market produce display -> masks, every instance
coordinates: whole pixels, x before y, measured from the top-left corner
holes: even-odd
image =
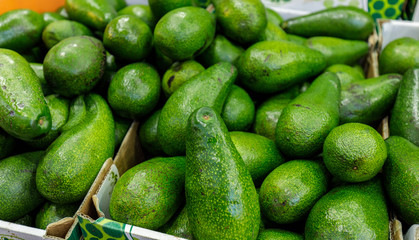
[[[28,9],[13,10],[0,15],[0,220],[44,229],[50,224],[74,215],[106,160],[114,157],[133,121],[140,122],[136,133],[145,160],[121,173],[111,192],[108,211],[112,221],[148,229],[188,239],[389,239],[389,216],[395,216],[402,221],[404,230],[419,222],[419,40],[408,38],[397,39],[387,45],[379,57],[379,76],[365,76],[366,59],[375,46],[368,40],[376,25],[369,13],[354,7],[337,7],[286,20],[259,0],[149,0],[149,5],[127,5],[124,0],[66,0],[65,5],[54,13],[37,13]],[[389,139],[377,126],[389,115]],[[83,229],[83,234],[96,234]]]

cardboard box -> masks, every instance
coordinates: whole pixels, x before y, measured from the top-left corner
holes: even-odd
[[[415,22],[400,20],[390,20],[380,19],[377,21],[378,27],[378,52],[381,53],[382,49],[384,49],[387,44],[397,39],[404,37],[410,37],[419,40],[419,22]]]
[[[109,209],[110,198],[114,187],[119,177],[129,169],[143,161],[144,157],[140,145],[138,137],[138,132],[139,122],[134,122],[130,128],[122,143],[119,151],[114,160],[108,159],[103,166],[101,172],[89,191],[89,198],[83,203],[81,208],[77,213],[84,238],[88,240],[93,238],[100,239],[133,239],[152,240],[156,239],[173,240],[183,239],[154,231],[110,220]]]

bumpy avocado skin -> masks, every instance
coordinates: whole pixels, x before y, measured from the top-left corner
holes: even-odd
[[[169,155],[183,155],[185,152],[185,142],[187,131],[187,119],[192,112],[200,107],[207,106],[213,107],[220,114],[226,98],[237,76],[237,69],[231,64],[226,62],[222,62],[211,67],[199,74],[185,83],[175,92],[171,96],[164,105],[159,120],[158,129],[158,138],[165,153]]]
[[[323,157],[325,165],[332,175],[341,180],[348,182],[361,182],[369,180],[378,174],[378,173],[382,168],[387,157],[387,150],[382,136],[373,128],[365,124],[357,123],[346,123],[335,128],[331,131],[324,142],[323,151]]]
[[[148,2],[151,10],[154,16],[158,19],[162,17],[167,13],[175,9],[183,7],[192,6],[192,0],[149,0]]]
[[[45,24],[42,16],[34,11],[27,9],[20,9],[16,10],[12,10],[0,15],[0,48],[4,48],[20,52],[28,50],[36,46],[41,40],[41,35]]]
[[[44,60],[44,76],[48,84],[52,88],[54,92],[66,97],[73,97],[87,93],[94,88],[102,77],[105,69],[106,57],[106,53],[102,42],[95,38],[88,36],[76,36],[67,38],[61,41],[49,50]]]
[[[194,239],[193,237],[189,219],[187,211],[187,207],[185,206],[176,217],[174,220],[167,225],[163,226],[160,230],[164,230],[165,233],[175,236],[188,239],[190,240]]]
[[[162,80],[162,89],[166,97],[168,97],[182,85],[182,84],[205,70],[205,68],[199,63],[193,60],[189,60],[184,62],[175,62],[164,74]]]
[[[154,32],[154,43],[156,48],[171,59],[177,61],[187,60],[199,55],[211,44],[215,35],[215,19],[209,12],[204,9],[197,7],[182,7],[174,10],[163,16],[156,25]]]
[[[316,78],[309,88],[294,99],[284,108],[278,120],[276,131],[276,136],[275,141],[281,153],[291,158],[304,158],[311,157],[320,152],[324,142],[329,132],[339,124],[340,81],[335,73],[326,72]]]
[[[237,65],[239,72],[238,78],[245,87],[259,93],[275,93],[301,83],[309,78],[318,75],[326,66],[325,58],[321,52],[293,43],[284,41],[264,41],[255,44],[248,48],[241,56],[238,61]]]
[[[347,85],[342,87],[340,103],[340,123],[359,122],[357,123],[372,124],[381,120],[386,116],[396,100],[398,89],[402,80],[402,76],[398,74],[387,74],[374,78],[356,81]]]
[[[111,20],[106,27],[103,36],[103,43],[106,49],[118,59],[123,61],[132,62],[139,62],[146,58],[152,49],[152,39],[153,37],[152,32],[147,24],[142,20],[135,16],[129,15],[122,15]]]
[[[418,159],[419,153],[419,147],[406,139],[398,136],[391,136],[385,141],[388,151],[388,158],[383,168],[384,176],[384,183],[385,189],[393,206],[396,210],[400,217],[410,225],[415,224],[419,222],[419,195],[418,191],[419,187],[419,163]]]
[[[338,38],[330,37],[310,37],[305,43],[307,47],[320,51],[326,58],[326,63],[328,67],[334,64],[346,64],[351,65],[355,63],[368,54],[368,43],[364,41],[354,40],[347,40]]]
[[[305,225],[305,239],[376,239],[380,239],[384,240],[389,238],[389,227],[388,212],[381,184],[378,177],[366,182],[355,184],[347,184],[333,189],[321,198],[314,206],[310,212]]]
[[[106,159],[113,156],[115,144],[115,137],[114,122],[111,110],[105,100],[97,94],[89,94],[84,97],[86,108],[86,115],[78,124],[68,130],[63,132],[49,147],[46,151],[46,155],[40,162],[37,169],[36,182],[39,192],[47,199],[52,202],[60,204],[72,203],[83,199],[90,187]]]
[[[241,156],[246,166],[252,177],[254,183],[256,187],[260,186],[267,175],[277,167],[285,162],[285,159],[277,149],[273,141],[264,137],[253,133],[236,131],[230,132],[230,136],[237,150]]]
[[[64,98],[57,95],[48,95],[45,99],[50,110],[51,115],[52,119],[52,126],[50,131],[44,136],[33,140],[27,141],[28,145],[35,149],[40,149],[45,150],[60,134],[61,127],[65,125],[67,121],[69,113],[69,100]]]
[[[130,119],[122,118],[116,115],[113,115],[115,124],[115,151],[116,153],[120,146],[123,141],[125,136],[129,129],[132,123],[132,122]]]
[[[235,65],[237,60],[245,50],[243,48],[235,44],[230,41],[225,37],[223,35],[217,34],[209,47],[201,54],[195,59],[199,62],[205,67],[209,67],[217,63],[222,61],[229,62]]]
[[[37,76],[26,60],[20,55],[12,50],[4,49],[0,49],[0,74],[1,78],[0,89],[0,127],[4,129],[7,133],[17,138],[24,140],[30,140],[48,133],[51,128],[51,115],[43,95],[40,82]]]
[[[269,21],[268,21],[265,29],[259,36],[257,41],[286,41],[288,40],[287,33],[280,27]]]
[[[108,23],[117,16],[117,11],[112,5],[109,0],[66,0],[65,3],[65,9],[69,16],[69,18],[81,23],[89,27],[99,31],[103,31]]]
[[[237,85],[233,85],[232,89],[226,99],[221,115],[229,131],[245,131],[249,129],[252,124],[254,120],[255,112],[255,107],[253,102],[248,93],[243,89]]]
[[[394,106],[391,113],[390,122],[390,135],[394,135],[404,137],[418,146],[419,146],[419,67],[415,67],[410,69],[404,74],[396,99]]]
[[[220,25],[225,36],[240,44],[249,44],[256,41],[261,33],[265,30],[267,23],[267,19],[264,4],[259,0],[213,0],[212,2],[215,8],[215,13],[217,20],[217,24]]]
[[[319,161],[307,160],[292,160],[281,165],[271,172],[265,179],[261,187],[259,196],[262,214],[271,220],[279,224],[293,223],[304,219],[307,215],[313,206],[327,191],[327,180],[326,169]]]
[[[389,43],[382,51],[379,57],[379,68],[380,74],[384,74],[395,73],[403,74],[410,68],[419,65],[419,41],[415,39],[407,37],[403,37],[395,40]]]
[[[259,231],[260,218],[261,220],[258,196],[250,174],[240,155],[236,149],[220,116],[211,107],[202,107],[193,112],[188,121],[188,132],[186,144],[186,177],[185,181],[186,203],[189,218],[195,239],[256,239]]]
[[[49,25],[50,23],[61,20],[66,20],[67,18],[57,13],[53,12],[46,12],[42,14],[42,15],[45,25],[44,25],[45,27]]]
[[[257,240],[275,240],[279,239],[284,240],[303,240],[304,238],[302,235],[292,232],[280,229],[264,229],[266,230],[262,230],[259,234]]]
[[[280,26],[284,20],[283,19],[277,12],[269,8],[266,8],[266,13],[268,22],[270,22],[274,24],[275,25]]]
[[[160,156],[164,154],[163,150],[158,138],[158,132],[157,132],[161,110],[160,108],[159,110],[157,110],[148,118],[142,123],[139,129],[139,136],[140,142],[142,147],[145,152],[152,156]]]
[[[365,40],[372,34],[374,26],[374,21],[370,14],[359,8],[350,6],[339,6],[312,13],[310,14],[294,18],[288,20],[283,22],[282,27],[287,33],[295,34],[303,37],[322,36],[329,36],[352,40]]]
[[[40,160],[46,152],[40,151],[38,152],[34,152],[26,153],[9,157],[0,161],[0,219],[6,221],[15,221],[27,214],[33,210],[45,201],[38,191],[35,181],[35,175],[37,166]]]
[[[0,127],[0,160],[8,156],[13,150],[16,145],[16,139],[8,134],[2,129]]]
[[[356,81],[364,79],[364,75],[358,70],[353,67],[343,64],[335,64],[330,66],[324,71],[329,72],[334,72],[338,77],[341,83],[341,87],[343,88],[344,86]]]
[[[147,63],[142,62],[140,63],[136,63],[130,64],[120,69],[112,79],[109,86],[107,99],[113,111],[122,117],[133,119],[139,119],[145,116],[153,110],[159,100],[161,84],[160,77],[158,73],[153,66]]]
[[[135,5],[131,5],[124,8],[118,11],[118,15],[132,15],[137,17],[144,21],[150,28],[152,30],[154,30],[155,25],[157,21],[151,10],[149,5],[144,5],[139,4]]]
[[[93,36],[91,30],[82,24],[75,21],[65,20],[58,20],[60,21],[55,21],[47,26],[42,33],[42,39],[46,47],[49,49],[65,38],[76,36]]]
[[[46,202],[39,211],[36,216],[35,223],[36,228],[45,229],[51,223],[57,222],[58,221],[66,217],[73,217],[73,216],[76,212],[80,204],[79,202],[71,204],[56,204],[54,203]]]
[[[292,99],[283,99],[281,95],[277,95],[272,97],[264,102],[257,108],[254,122],[253,127],[253,132],[260,135],[264,136],[274,141],[275,141],[275,132],[277,123],[280,116],[283,110],[288,104]]]
[[[184,200],[185,164],[185,157],[169,157],[167,158],[157,157],[141,163],[124,173],[115,185],[110,201],[109,209],[112,219],[129,224],[154,230],[158,229],[168,221],[178,209]]]

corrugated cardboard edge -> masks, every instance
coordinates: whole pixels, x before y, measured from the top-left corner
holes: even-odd
[[[138,132],[139,122],[135,120],[131,125],[121,144],[120,148],[117,153],[114,162],[111,158],[106,161],[103,166],[91,187],[89,191],[76,214],[77,215],[90,220],[92,222],[96,219],[102,215],[98,207],[97,197],[93,198],[93,197],[98,191],[102,185],[105,178],[108,174],[111,169],[111,165],[115,164],[121,174],[130,168],[134,166],[144,159],[144,155],[142,153],[139,141],[137,136]],[[121,159],[129,159],[132,161],[121,161]],[[137,149],[133,152],[132,149]]]

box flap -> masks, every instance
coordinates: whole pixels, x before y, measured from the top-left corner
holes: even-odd
[[[110,200],[114,187],[120,176],[119,175],[117,167],[114,165],[112,165],[109,171],[100,185],[95,195],[93,195],[93,202],[95,206],[97,213],[99,217],[105,217],[110,218],[109,209]]]

